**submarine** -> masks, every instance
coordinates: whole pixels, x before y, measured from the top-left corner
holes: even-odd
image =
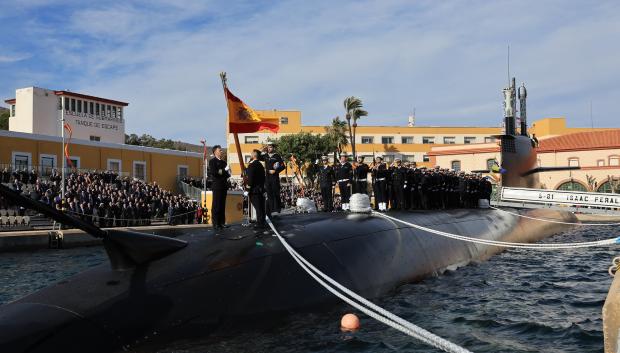
[[[115,229],[102,229],[23,196],[1,184],[0,194],[18,204],[38,211],[61,223],[73,226],[102,239],[109,261],[14,301],[0,306],[0,352],[112,352],[136,349],[155,342],[170,342],[190,332],[206,333],[223,322],[241,317],[265,317],[283,312],[316,308],[337,303],[338,299],[318,284],[299,267],[280,241],[268,231],[260,233],[238,224],[217,232],[208,227],[191,230],[188,234],[172,237]],[[309,262],[341,284],[366,298],[376,298],[387,294],[402,284],[414,282],[475,261],[482,261],[502,251],[501,247],[478,244],[440,237],[372,213],[340,213],[283,214],[272,220],[273,225],[287,242]],[[571,225],[538,221],[515,215],[578,222],[573,213],[546,209],[530,210],[510,209],[514,214],[495,209],[468,209],[388,212],[391,217],[433,229],[475,238],[515,242],[535,242],[564,230]],[[528,137],[525,116],[521,115],[521,132],[517,135],[515,125],[516,92],[514,80],[504,91],[505,133],[500,136],[504,186],[539,187],[535,143]],[[523,86],[521,114],[525,112],[525,90]]]

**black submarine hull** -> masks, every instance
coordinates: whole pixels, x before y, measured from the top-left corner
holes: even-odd
[[[108,264],[101,265],[13,302],[0,307],[0,352],[104,352],[126,349],[148,342],[155,337],[171,340],[176,333],[209,327],[234,316],[260,315],[335,303],[339,300],[313,280],[297,265],[278,240],[268,230],[258,238],[253,230],[237,225],[217,234],[206,228],[178,237],[188,243],[185,249],[125,271],[112,270]],[[322,271],[352,290],[368,298],[383,295],[405,283],[413,282],[474,261],[483,260],[503,250],[498,247],[482,245],[450,239],[408,227],[377,215],[345,213],[288,215],[276,218],[274,224],[284,237],[298,252]],[[534,242],[567,229],[566,225],[533,220],[490,209],[444,211],[390,212],[390,216],[442,231],[479,238],[518,242]],[[527,215],[576,222],[572,213],[547,210],[516,211]]]

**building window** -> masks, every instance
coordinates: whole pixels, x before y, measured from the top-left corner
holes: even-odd
[[[457,160],[451,162],[451,169],[457,172],[459,172],[461,169],[461,162]]]
[[[82,102],[81,100],[77,100],[77,112],[80,113],[82,112]]]
[[[187,177],[189,174],[189,167],[186,165],[178,165],[177,168],[177,175],[181,178]]]
[[[413,136],[402,136],[401,139],[401,143],[404,144],[412,144],[414,143],[414,139]]]
[[[70,110],[70,99],[66,97],[62,98],[64,99],[64,108],[66,111]]]
[[[142,161],[134,161],[133,164],[133,177],[140,180],[146,181],[146,162]]]
[[[280,124],[284,125],[288,124],[288,117],[280,117]]]
[[[443,143],[446,144],[454,144],[456,143],[455,138],[456,137],[444,137],[443,139]]]
[[[112,117],[115,118],[117,117],[117,110],[115,106],[112,106]]]
[[[94,114],[94,102],[89,102],[90,107],[89,108],[89,112],[91,115]]]
[[[464,144],[471,144],[476,143],[476,137],[464,137]]]
[[[77,111],[76,110],[76,100],[74,99],[69,100],[71,101],[71,109],[69,109],[73,112]]]
[[[118,173],[120,173],[122,167],[121,160],[117,159],[108,159],[107,162],[107,170],[110,171]]]
[[[382,142],[382,144],[393,144],[394,137],[392,136],[382,136],[381,140]]]
[[[373,144],[373,137],[369,136],[362,136],[361,139],[361,143],[364,144]]]
[[[106,115],[107,117],[111,117],[111,107],[110,105],[106,105]]]
[[[383,161],[388,164],[392,163],[394,160],[394,155],[384,155],[383,157]]]
[[[14,170],[28,170],[31,164],[31,153],[25,152],[13,152],[12,154],[12,158],[13,166]]]
[[[403,155],[403,161],[406,162],[414,162],[415,160],[415,155]]]
[[[586,187],[580,183],[572,181],[571,181],[563,183],[559,186],[558,186],[557,190],[572,191],[580,191],[584,192],[587,191]]]
[[[603,166],[605,165],[605,161],[603,160],[597,160],[597,166]]]
[[[616,193],[620,193],[620,189],[612,190],[612,186],[609,180],[601,184],[597,190],[598,192],[609,193],[615,192]],[[617,181],[617,179],[614,180]]]
[[[118,107],[118,118],[121,123],[122,121],[123,115],[122,111],[123,113],[123,109],[122,107]]]
[[[429,156],[425,154],[424,156],[423,154],[423,162],[430,162],[430,158]]]
[[[101,137],[99,136],[90,135],[90,141],[100,141],[101,139]]]
[[[578,167],[579,165],[579,159],[577,158],[569,158],[568,161],[568,165],[572,167],[573,166]]]
[[[259,137],[257,136],[245,136],[245,144],[258,144],[259,142]]]
[[[54,168],[56,167],[56,155],[40,154],[40,174],[43,176],[49,176]]]
[[[609,166],[619,166],[620,164],[620,157],[616,156],[610,156],[609,159]]]
[[[434,144],[434,137],[430,137],[426,136],[422,138],[422,143],[425,144]]]
[[[485,138],[484,142],[487,143],[494,143],[496,141],[495,137],[485,137]]]
[[[100,114],[100,105],[101,104],[97,103],[95,105],[95,113],[98,117]]]
[[[16,110],[16,106],[17,105],[13,104],[11,106],[11,112],[10,116],[13,117],[15,116]]]

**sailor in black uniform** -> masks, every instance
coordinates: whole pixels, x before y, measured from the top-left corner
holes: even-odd
[[[392,186],[392,196],[390,204],[392,210],[400,210],[405,209],[405,190],[407,187],[407,169],[403,166],[400,158],[395,158],[395,165],[391,166]]]
[[[352,172],[352,165],[348,162],[346,153],[341,153],[340,158],[340,163],[335,166],[335,175],[338,185],[340,191],[342,210],[344,211],[348,210],[349,206],[349,202],[351,191],[350,189],[352,184],[351,181],[353,173]]]
[[[373,185],[375,201],[375,209],[382,211],[387,211],[387,179],[389,175],[388,169],[385,163],[383,163],[383,157],[377,156],[374,164],[371,169],[373,180]]]
[[[280,182],[279,173],[285,169],[285,165],[281,156],[275,152],[275,146],[272,142],[267,145],[267,152],[261,156],[261,160],[265,162],[266,176],[266,183],[265,183],[267,195],[267,205],[266,212],[269,217],[273,211],[280,213],[281,209],[280,188]]]
[[[261,151],[254,149],[251,156],[252,159],[246,170],[247,181],[246,182],[246,189],[249,195],[250,201],[256,211],[256,220],[255,228],[263,228],[266,226],[265,215],[265,199],[264,195],[265,189],[265,177],[266,179],[265,169],[259,159],[260,159]]]
[[[221,160],[222,153],[221,146],[216,144],[213,148],[214,159],[213,157],[209,162],[208,169],[208,174],[212,181],[212,189],[213,195],[211,208],[212,214],[212,221],[214,229],[220,229],[226,227],[225,222],[225,208],[228,185],[227,181],[230,176],[230,168],[225,161]]]
[[[367,178],[368,178],[369,166],[364,163],[364,156],[357,156],[357,163],[355,167],[354,173],[355,177],[355,188],[354,192],[357,193],[367,194],[368,192],[367,187],[368,189]]]
[[[411,192],[411,209],[421,209],[421,199],[420,192],[421,186],[420,186],[422,179],[422,174],[421,170],[417,166],[415,162],[411,164],[412,166],[411,178],[409,183]]]
[[[333,196],[332,191],[335,184],[335,179],[333,167],[329,165],[329,161],[327,156],[323,156],[322,161],[323,165],[320,167],[318,175],[319,181],[319,185],[321,190],[321,194],[323,203],[323,211],[327,212],[331,212],[333,209]]]

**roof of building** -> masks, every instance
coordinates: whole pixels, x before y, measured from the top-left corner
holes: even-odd
[[[201,158],[203,153],[165,149],[153,147],[141,146],[125,144],[121,144],[108,142],[91,141],[78,139],[72,139],[70,144],[82,145],[94,147],[112,148],[113,149],[138,151],[170,155],[192,157]],[[62,142],[62,137],[19,132],[13,131],[0,130],[0,138],[5,137],[11,137],[37,141]]]
[[[130,104],[125,102],[104,98],[84,94],[63,90],[54,90],[54,94],[58,96],[63,96],[72,97],[95,101],[114,105],[123,106],[127,106]],[[4,101],[5,103],[10,104],[16,104],[16,98],[12,98]]]
[[[613,129],[611,130],[584,132],[562,135],[539,140],[538,152],[566,151],[571,150],[582,150],[603,149],[620,148],[620,129]]]

